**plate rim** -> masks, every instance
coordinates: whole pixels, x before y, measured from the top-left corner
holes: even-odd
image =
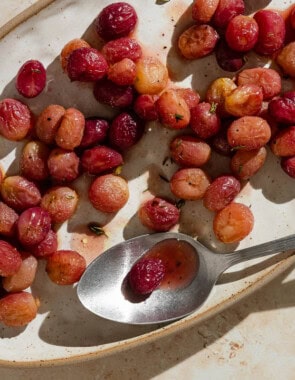
[[[24,369],[29,368],[59,366],[84,362],[102,358],[116,353],[125,351],[134,347],[155,341],[159,338],[163,338],[180,330],[186,329],[203,322],[208,318],[216,316],[220,312],[240,301],[247,296],[248,296],[269,283],[275,278],[286,271],[295,264],[295,250],[289,252],[285,258],[268,268],[264,270],[260,277],[238,292],[230,295],[225,299],[203,312],[196,315],[192,314],[182,319],[150,332],[134,337],[108,344],[106,348],[97,348],[100,346],[94,346],[94,351],[83,354],[75,354],[68,357],[59,358],[22,361],[12,361],[0,359],[0,368],[20,368]],[[56,1],[57,0],[37,0],[37,1],[10,19],[0,27],[0,40],[7,35],[20,25]]]

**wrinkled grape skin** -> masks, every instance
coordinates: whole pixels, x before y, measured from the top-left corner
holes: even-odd
[[[72,150],[80,145],[82,140],[85,126],[85,119],[83,114],[78,110],[74,108],[68,108],[65,113],[62,119],[59,127],[56,133],[55,140],[56,144],[61,148],[68,150]]]
[[[134,112],[142,119],[146,121],[154,121],[158,119],[158,113],[157,108],[155,103],[159,96],[155,95],[141,94],[136,99],[133,106]]]
[[[286,128],[285,128],[276,134],[273,138],[270,144],[271,149],[273,153],[277,156],[286,157],[295,155],[295,126],[291,126]]]
[[[98,102],[105,104],[111,107],[125,108],[130,106],[132,104],[134,96],[134,91],[132,86],[122,86],[118,85],[111,81],[107,79],[103,79],[103,80],[96,82],[94,88],[93,92],[94,96]]]
[[[32,207],[22,212],[19,217],[17,223],[17,233],[18,239],[21,244],[25,246],[30,246],[38,244],[45,238],[51,227],[51,219],[49,213],[40,207]]]
[[[82,140],[79,147],[82,148],[86,148],[91,147],[106,140],[109,128],[109,124],[108,121],[97,117],[90,117],[92,118],[87,118],[85,121],[85,126]]]
[[[170,153],[172,158],[174,162],[181,166],[188,167],[199,167],[203,165],[210,160],[211,153],[211,149],[209,145],[201,139],[186,135],[182,135],[184,136],[179,136],[173,139],[170,144]]]
[[[237,87],[233,80],[229,78],[225,77],[220,77],[222,78],[218,78],[211,83],[208,88],[206,94],[206,101],[211,104],[217,104],[217,113],[222,117],[228,114],[225,112],[224,106],[225,98],[231,94],[233,90],[237,88]]]
[[[218,6],[219,0],[196,0],[193,2],[192,9],[192,16],[193,20],[199,23],[204,24],[208,23],[212,18]]]
[[[231,159],[230,165],[231,169],[235,176],[241,180],[247,180],[254,176],[257,172],[261,169],[265,162],[267,154],[267,151],[265,147],[261,147],[261,148],[248,151],[242,150],[238,150]]]
[[[15,99],[7,98],[0,101],[0,134],[5,138],[12,141],[20,141],[26,137],[33,127],[33,118],[30,110],[27,105]]]
[[[282,69],[284,73],[288,75],[292,78],[295,78],[295,41],[293,41],[288,44],[282,48],[282,49],[279,53],[276,58],[276,61]]]
[[[37,60],[29,60],[24,63],[20,68],[17,74],[16,81],[16,88],[19,93],[23,96],[27,98],[33,98],[39,95],[44,89],[46,85],[46,70],[41,62]]]
[[[168,82],[168,72],[167,68],[160,60],[155,57],[149,57],[141,57],[136,63],[136,80],[134,84],[136,91],[140,94],[145,94],[154,95],[158,94],[165,89]]]
[[[0,240],[0,276],[6,277],[9,276],[13,275],[19,270],[22,261],[21,256],[17,249],[7,242],[3,240]]]
[[[51,228],[48,233],[42,241],[38,244],[30,247],[30,251],[36,258],[41,259],[45,259],[52,254],[58,249],[58,242],[57,235]]]
[[[34,281],[37,269],[38,263],[36,258],[31,255],[27,254],[22,256],[22,262],[20,267],[18,271],[13,275],[8,277],[3,277],[2,282],[3,288],[8,292],[18,292],[26,289],[32,285]]]
[[[180,36],[178,40],[178,47],[180,52],[184,58],[191,60],[201,58],[208,55],[213,52],[219,37],[215,29],[210,26],[211,25],[203,24],[201,25],[195,25],[189,28],[183,32]]]
[[[127,181],[123,178],[119,176],[112,174],[107,174],[102,176],[97,177],[92,183],[89,189],[88,194],[89,200],[95,209],[105,213],[113,213],[118,211],[127,203],[129,196],[129,190]]]
[[[237,148],[245,150],[250,150],[257,149],[265,145],[270,139],[271,135],[271,131],[270,127],[267,122],[263,118],[255,116],[244,116],[232,122],[228,129],[227,134],[228,142],[233,148]]]
[[[289,125],[295,124],[295,91],[289,91],[284,93],[281,97],[271,100],[268,106],[268,110],[269,114],[276,122]]]
[[[281,160],[281,166],[285,173],[289,175],[291,178],[295,178],[295,156],[291,156],[293,157],[286,157]]]
[[[190,119],[190,111],[188,106],[185,100],[174,90],[167,90],[162,93],[158,100],[156,102],[156,106],[160,121],[163,125],[172,129],[182,129],[188,126]]]
[[[97,146],[84,151],[81,157],[81,164],[84,171],[94,175],[103,173],[104,172],[115,168],[123,164],[123,158],[121,154],[115,150],[111,148],[104,146]]]
[[[89,48],[90,46],[85,40],[78,38],[77,38],[70,41],[64,45],[64,46],[61,52],[60,57],[61,65],[64,72],[68,72],[67,71],[68,60],[71,53],[75,50],[80,48],[85,47]]]
[[[136,79],[136,64],[131,60],[127,58],[124,58],[124,59],[111,65],[108,71],[108,79],[117,84],[118,85],[122,86],[133,85]]]
[[[191,109],[191,115],[190,126],[193,131],[198,137],[202,139],[206,139],[211,137],[215,135],[220,129],[221,124],[219,116],[216,113],[216,105],[205,102],[201,102],[195,107]]]
[[[30,180],[35,181],[41,181],[47,179],[49,175],[48,167],[47,166],[47,162],[50,152],[49,148],[41,141],[29,141],[24,147],[21,155],[19,164],[20,168],[20,173],[25,177]]]
[[[9,294],[0,299],[0,321],[7,326],[12,327],[19,327],[27,325],[29,323],[36,317],[39,305],[39,301],[34,298],[31,293],[25,292],[20,292]]]
[[[225,37],[229,47],[235,51],[241,52],[245,52],[249,51],[253,49],[258,39],[258,25],[256,21],[251,17],[242,15],[238,15],[231,19],[228,24],[226,30]]]
[[[142,56],[142,50],[137,40],[127,37],[123,37],[107,42],[102,48],[101,52],[105,57],[109,64],[113,64],[125,58],[128,58],[135,62]]]
[[[97,17],[94,22],[95,29],[98,35],[106,41],[111,40],[122,37],[128,36],[134,29],[136,25],[137,21],[137,15],[135,10],[130,4],[123,2],[117,2],[119,3],[114,3],[107,6],[101,11]]]
[[[43,142],[49,145],[54,144],[56,134],[64,115],[66,111],[65,108],[59,105],[52,104],[43,109],[42,113],[38,117],[36,122],[35,129],[38,138]]]
[[[225,29],[231,19],[238,15],[243,14],[245,10],[245,5],[243,0],[220,0],[218,4],[217,8],[213,16],[212,22],[213,24],[216,28]]]
[[[111,145],[116,148],[120,150],[125,150],[130,148],[134,145],[140,140],[143,135],[144,131],[144,123],[138,118],[134,115],[127,112],[123,112],[114,118],[110,126],[109,133],[109,140]]]
[[[66,186],[57,186],[47,190],[43,196],[41,202],[41,207],[48,212],[51,218],[52,223],[62,223],[71,218],[75,212],[78,204],[78,194],[72,189]]]
[[[3,202],[0,201],[0,235],[10,237],[14,236],[15,233],[16,223],[18,219],[18,214],[11,208]]]
[[[40,203],[41,195],[39,190],[34,183],[21,176],[9,176],[4,179],[1,185],[1,195],[6,204],[17,211],[21,211],[26,209],[30,207],[36,206]]]
[[[47,163],[50,175],[53,180],[59,183],[63,183],[70,182],[74,180],[78,177],[79,173],[79,165],[80,161],[78,157],[75,152],[59,148],[57,148],[52,150],[49,156]]]
[[[258,54],[265,55],[270,55],[276,52],[283,46],[286,32],[285,23],[284,19],[278,12],[266,9],[264,9],[255,13],[254,18],[258,25],[259,29],[258,40],[255,46],[255,50]]]
[[[258,68],[254,68],[246,69],[240,72],[237,77],[237,83],[239,87],[246,84],[254,84],[260,86],[262,90],[263,96],[263,100],[268,100],[279,94],[282,86],[281,82],[281,78],[278,72],[272,69],[268,68],[256,67]]]
[[[86,263],[85,258],[75,251],[69,250],[59,250],[50,255],[47,260],[46,271],[51,281],[59,285],[71,285],[75,283],[80,279],[86,268]]]
[[[227,131],[224,129],[223,129],[216,134],[210,141],[210,144],[213,150],[220,154],[224,156],[231,156],[232,154],[232,149],[228,142],[227,137]]]
[[[176,206],[170,202],[164,199],[158,197],[154,197],[153,199],[147,201],[141,205],[138,211],[138,216],[142,224],[146,227],[154,231],[163,232],[168,231],[179,222],[180,212]]]
[[[229,95],[225,98],[225,102],[224,104],[226,112],[234,116],[239,117],[246,116],[250,116],[258,114],[261,109],[263,100],[263,96],[262,89],[258,85],[252,84],[244,84],[246,85],[239,86]]]
[[[190,110],[194,107],[199,104],[200,100],[200,95],[195,91],[190,88],[176,88],[175,91],[184,99],[188,106]]]
[[[244,65],[246,61],[245,58],[244,53],[235,51],[230,48],[224,39],[222,39],[218,42],[215,53],[216,60],[218,64],[223,70],[231,72],[235,72],[241,69]]]
[[[214,180],[209,186],[204,194],[203,203],[206,208],[211,211],[218,211],[222,209],[226,206],[233,201],[240,191],[241,189],[241,185],[237,178],[230,175],[224,175],[214,179]]]
[[[221,242],[226,243],[233,243],[238,242],[244,239],[252,231],[254,223],[254,217],[249,207],[246,206],[240,203],[236,203],[232,202],[216,214],[213,221],[213,229],[216,236]]]
[[[108,64],[103,55],[97,50],[93,48],[89,47],[81,47],[83,48],[76,49],[72,51],[68,58],[67,71],[69,77],[71,81],[92,82],[102,79],[106,75],[108,71]]]
[[[198,168],[184,168],[177,171],[172,177],[170,181],[170,188],[172,193],[177,197],[181,199],[188,200],[198,200],[203,198],[204,194],[210,183],[210,181],[206,173],[202,169]]]

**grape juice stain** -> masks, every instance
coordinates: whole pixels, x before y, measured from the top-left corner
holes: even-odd
[[[165,290],[175,290],[183,288],[189,285],[195,277],[198,271],[199,265],[199,257],[194,247],[187,242],[175,239],[168,239],[158,243],[151,248],[144,256],[150,258],[160,258],[164,264],[166,269],[164,277],[158,289]]]

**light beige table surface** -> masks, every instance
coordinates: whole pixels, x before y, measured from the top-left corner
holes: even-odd
[[[101,359],[69,366],[30,369],[0,368],[0,380],[31,379],[78,380],[99,379],[117,380],[134,379],[180,380],[203,379],[260,379],[274,379],[295,380],[295,271],[293,267],[288,270],[259,291],[244,299],[220,314],[202,323],[181,332],[149,344],[145,344],[139,347]],[[0,25],[4,25],[9,19],[30,5],[34,4],[37,0],[1,0]]]

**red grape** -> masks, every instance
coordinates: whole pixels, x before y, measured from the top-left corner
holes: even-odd
[[[15,274],[19,269],[21,265],[22,259],[21,261],[21,256],[17,249],[7,242],[3,240],[0,240],[0,276],[6,277]]]
[[[137,40],[127,37],[123,37],[108,42],[104,45],[101,51],[104,56],[109,64],[113,64],[125,58],[129,58],[133,61],[137,61],[142,55],[142,50]]]
[[[19,162],[20,170],[21,174],[26,178],[33,181],[41,181],[47,179],[49,175],[48,167],[47,166],[47,162],[50,152],[49,148],[41,141],[29,141],[24,147],[20,159],[20,164]]]
[[[144,123],[140,119],[133,115],[127,112],[123,112],[116,116],[112,122],[110,127],[109,134],[109,140],[112,146],[121,150],[124,150],[130,148],[140,140],[144,132]]]
[[[154,121],[158,119],[158,113],[157,108],[155,104],[157,99],[159,97],[155,95],[141,94],[136,99],[134,103],[133,108],[136,114],[142,119],[146,121]]]
[[[1,235],[10,237],[14,236],[15,231],[16,223],[18,219],[18,214],[11,208],[3,202],[0,201],[0,233]]]
[[[93,90],[94,96],[98,102],[114,107],[124,108],[129,106],[133,103],[134,91],[132,86],[122,86],[118,85],[108,79],[104,79],[96,82]]]
[[[56,148],[51,151],[47,163],[50,175],[53,180],[59,183],[71,182],[77,178],[79,174],[79,163],[80,161],[78,157],[75,152],[59,148]]]
[[[295,155],[291,157],[286,157],[281,160],[281,166],[285,173],[289,175],[290,177],[295,178]]]
[[[218,28],[225,29],[231,19],[238,15],[243,14],[245,9],[245,5],[243,0],[219,0],[219,2],[216,10],[213,16],[212,22],[215,27]]]
[[[81,157],[81,164],[84,171],[90,174],[99,174],[104,172],[115,168],[123,164],[123,158],[121,154],[115,150],[111,148],[104,146],[98,146],[91,148],[84,151]]]
[[[57,235],[51,228],[43,240],[38,244],[30,247],[30,251],[35,257],[40,258],[46,258],[56,251],[58,247],[58,244]]]
[[[86,148],[91,147],[97,144],[102,142],[106,139],[109,128],[109,124],[106,120],[96,117],[90,117],[92,118],[87,118],[85,121],[85,125],[83,137],[79,147],[82,148]]]
[[[29,60],[24,63],[19,70],[17,74],[16,83],[16,88],[20,94],[27,98],[33,98],[40,94],[44,89],[46,85],[46,71],[42,63],[37,60]]]
[[[238,15],[231,19],[228,24],[225,35],[226,40],[230,48],[236,51],[242,52],[246,52],[253,49],[258,39],[258,35],[259,31],[257,22],[251,16]]]
[[[282,96],[275,99],[271,100],[268,106],[268,111],[270,115],[276,122],[285,124],[290,125],[295,124],[295,91],[289,91],[282,94]]]
[[[216,114],[216,110],[217,104],[211,104],[207,102],[202,102],[191,109],[191,114],[190,127],[199,138],[206,139],[215,135],[219,131],[220,127],[220,117]]]
[[[211,149],[209,145],[204,141],[196,137],[185,135],[175,137],[170,144],[170,151],[172,159],[180,166],[191,167],[199,167],[205,164],[209,160],[211,153]]]

